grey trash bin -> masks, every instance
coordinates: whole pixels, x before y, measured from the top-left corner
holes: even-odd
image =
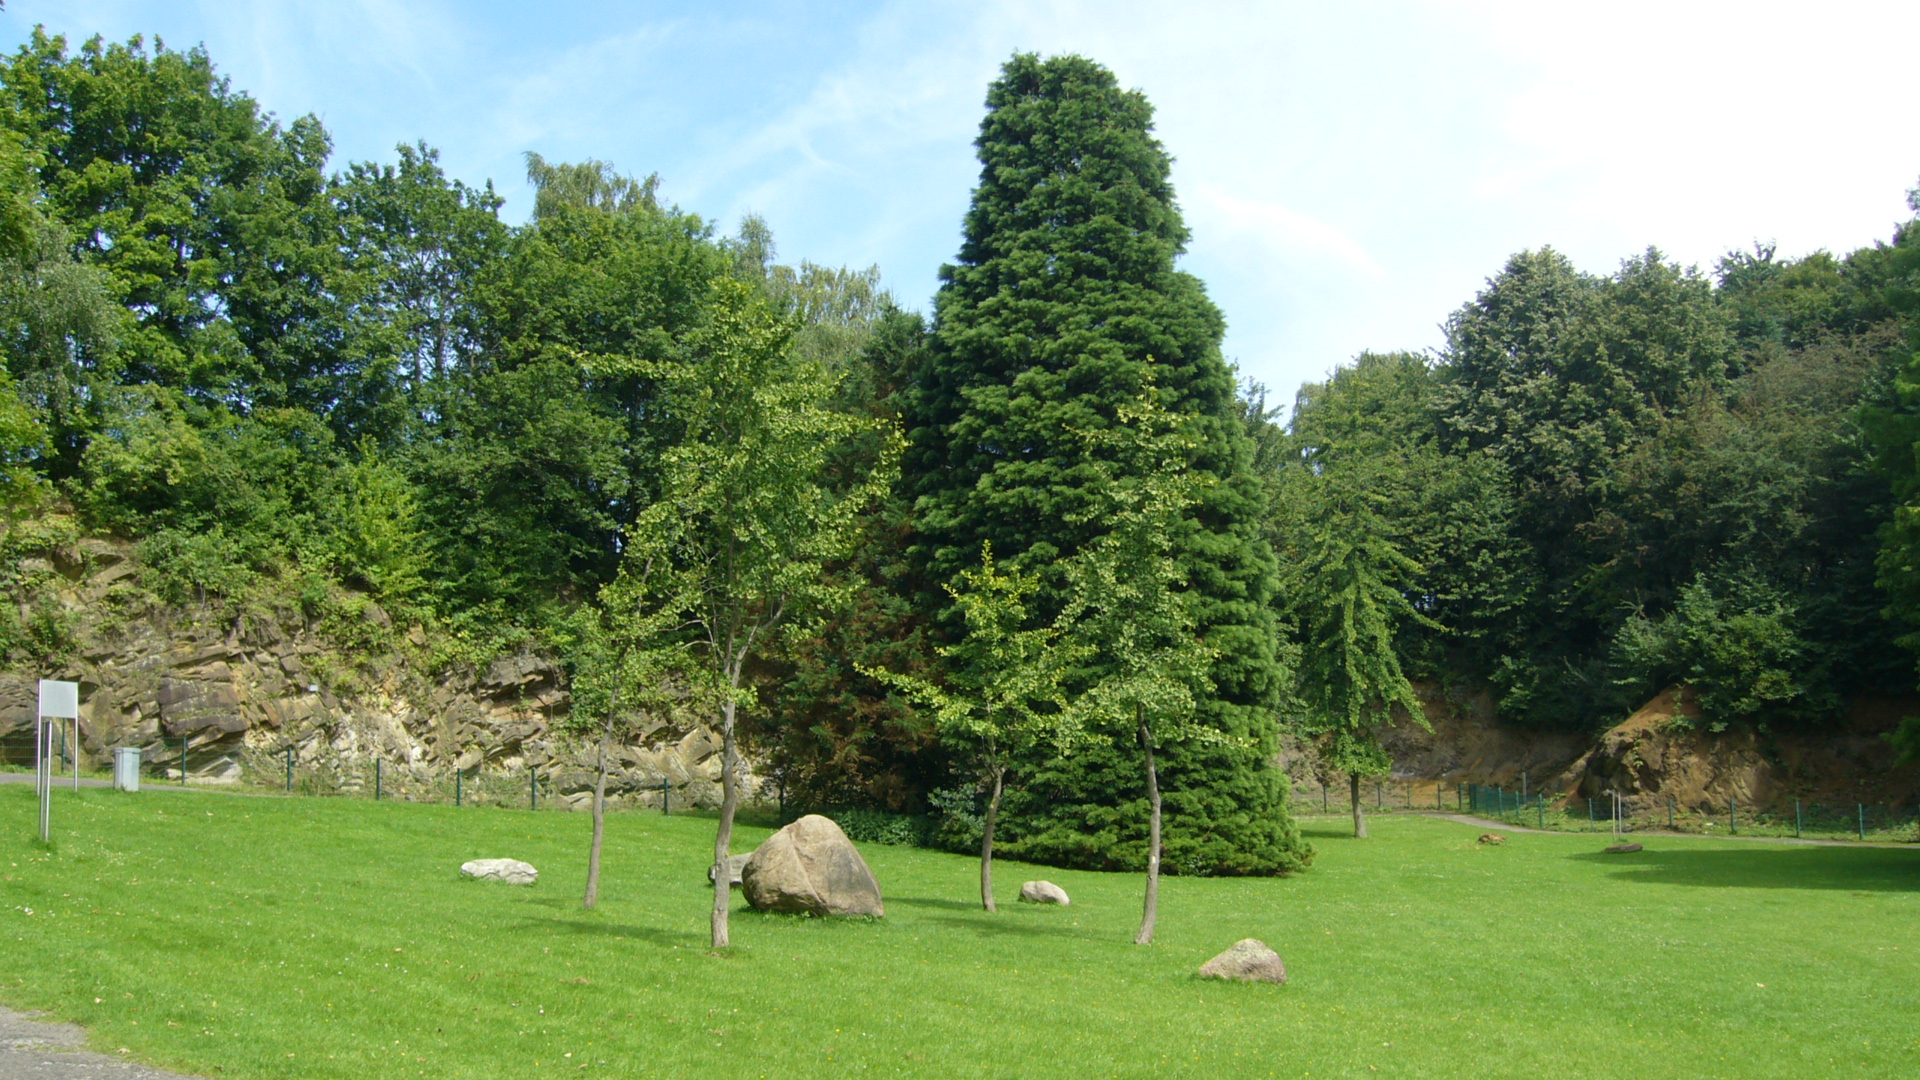
[[[116,790],[135,792],[139,790],[141,751],[140,747],[117,747],[114,751],[114,764],[113,785]]]

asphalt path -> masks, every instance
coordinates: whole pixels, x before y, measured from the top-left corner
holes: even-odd
[[[75,1025],[37,1020],[37,1014],[15,1012],[0,1006],[0,1080],[192,1080],[179,1074],[160,1071],[130,1062],[117,1054],[103,1054],[85,1050],[85,1032]]]

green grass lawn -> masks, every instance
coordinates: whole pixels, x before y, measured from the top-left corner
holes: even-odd
[[[974,860],[899,847],[864,849],[887,895],[885,921],[825,921],[737,912],[728,956],[705,949],[710,819],[631,813],[610,816],[601,910],[578,910],[589,822],[586,815],[174,791],[56,793],[54,851],[35,847],[32,788],[0,786],[0,1002],[86,1024],[96,1048],[207,1077],[808,1077],[812,1076],[1013,1077],[1904,1077],[1920,1076],[1920,852],[1660,838],[1633,857],[1597,854],[1604,837],[1512,834],[1504,847],[1478,846],[1474,827],[1408,816],[1375,818],[1373,840],[1347,839],[1337,818],[1306,823],[1320,854],[1312,871],[1287,880],[1168,879],[1157,944],[1133,947],[1140,878],[1001,865],[1001,914],[979,912]],[[1262,937],[1285,956],[1293,983],[1279,988],[1198,981],[1190,973],[1209,956],[1245,936]],[[458,863],[484,856],[524,857],[543,871],[539,885],[524,889],[461,880]],[[1036,909],[1010,902],[1022,879],[1041,875],[1071,891],[1071,909]],[[742,849],[766,834],[743,828]]]

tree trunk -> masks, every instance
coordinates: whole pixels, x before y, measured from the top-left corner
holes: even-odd
[[[603,731],[598,753],[598,771],[592,811],[592,837],[586,887],[582,902],[583,909],[591,910],[595,908],[599,883],[604,834],[605,808],[605,789],[607,778],[607,744],[611,733],[612,719],[610,714],[607,726]]]
[[[1143,710],[1139,710],[1138,714],[1146,768],[1147,786],[1150,809],[1150,827],[1147,878],[1142,922],[1133,943],[1142,945],[1151,944],[1157,918],[1157,902],[1161,857],[1162,805],[1150,731]]]
[[[992,791],[985,815],[981,856],[981,897],[984,909],[991,914],[997,911],[992,886],[992,862],[995,827],[1003,789],[1004,767],[996,764],[992,771]]]
[[[730,697],[723,706],[722,748],[722,773],[723,797],[715,843],[715,858],[713,870],[714,897],[711,919],[711,945],[716,949],[729,947],[729,912],[731,900],[731,877],[729,865],[729,852],[738,798],[737,761],[735,722],[736,703]],[[730,685],[737,684],[737,676],[730,680]]]
[[[1361,776],[1357,773],[1350,773],[1350,791],[1354,828],[1354,834],[1356,838],[1367,838],[1368,834],[1362,803],[1361,788]]]

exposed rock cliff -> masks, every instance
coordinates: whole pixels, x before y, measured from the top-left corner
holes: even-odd
[[[595,780],[594,743],[562,732],[573,703],[562,671],[548,659],[526,654],[497,659],[480,671],[432,670],[430,642],[424,627],[395,628],[379,605],[357,600],[360,625],[346,628],[309,618],[298,606],[234,615],[153,605],[132,586],[138,568],[128,545],[92,538],[55,557],[22,566],[51,582],[39,595],[54,597],[66,615],[73,646],[54,669],[0,671],[0,753],[17,762],[29,754],[37,678],[65,678],[80,682],[82,763],[102,764],[116,746],[140,746],[149,765],[177,780],[182,766],[194,782],[278,781],[291,751],[302,787],[353,790],[369,783],[377,760],[386,792],[400,798],[447,798],[457,769],[470,796],[491,790],[525,796],[527,771],[537,774],[542,796],[561,806],[586,806]],[[641,737],[614,750],[608,786],[613,802],[658,806],[664,793],[676,807],[718,805],[720,740],[694,716],[674,715],[632,717]],[[749,767],[745,785],[750,798],[760,786]]]

